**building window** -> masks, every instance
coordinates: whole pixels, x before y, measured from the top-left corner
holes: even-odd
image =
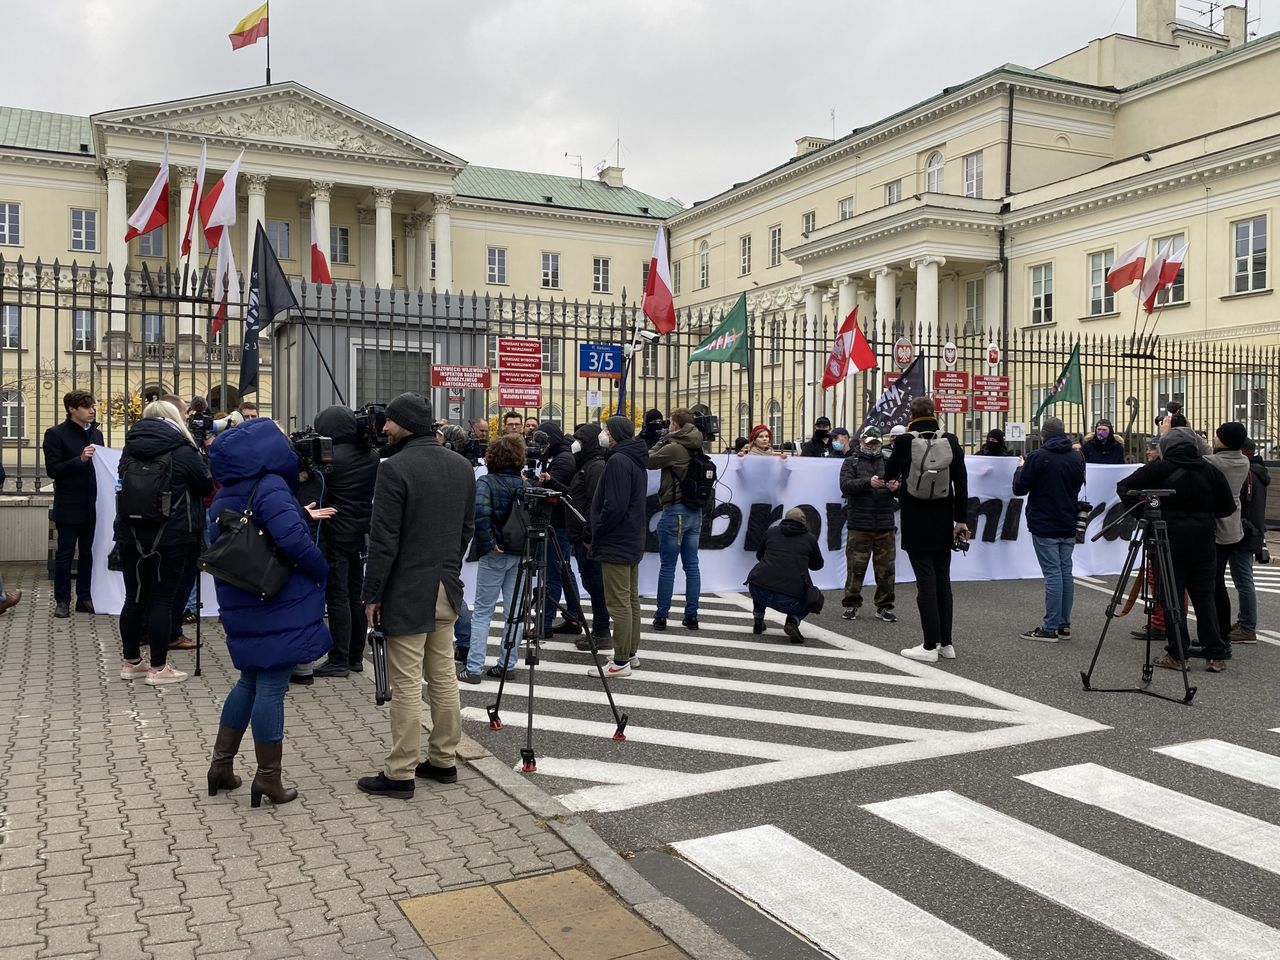
[[[281,220],[267,220],[263,226],[270,245],[278,259],[292,259],[290,244],[290,222]]]
[[[838,204],[838,220],[846,220],[854,217],[854,197],[849,197],[840,200]]]
[[[1050,388],[1043,386],[1031,387],[1030,394],[1030,411],[1034,414],[1030,417],[1030,421],[1033,426],[1038,428],[1042,414],[1038,416],[1033,412],[1039,410],[1042,403]]]
[[[964,335],[974,335],[979,334],[983,331],[984,317],[985,278],[976,278],[965,281]]]
[[[655,342],[650,342],[646,341],[643,345],[641,359],[641,377],[654,377],[658,376],[658,344]]]
[[[781,265],[782,255],[782,229],[781,225],[775,225],[769,229],[769,267],[775,267]]]
[[[901,201],[901,180],[896,180],[885,185],[885,202],[887,206]]]
[[[802,215],[802,226],[801,230],[803,235],[807,236],[816,230],[816,214],[813,210]]]
[[[142,318],[142,338],[144,343],[160,344],[164,339],[164,319],[162,314],[156,313],[143,313]]]
[[[71,213],[71,238],[70,249],[74,251],[93,251],[97,250],[96,235],[96,210],[80,209],[72,208]]]
[[[379,347],[357,345],[355,351],[355,405],[360,406],[373,402],[386,402],[380,398],[397,396],[404,392],[429,393],[431,380],[430,372],[433,356],[429,343]]]
[[[1266,374],[1259,372],[1234,374],[1232,419],[1245,424],[1249,437],[1262,438],[1267,435],[1266,404]],[[1263,454],[1260,448],[1257,453]]]
[[[1089,387],[1089,414],[1088,423],[1090,427],[1101,419],[1105,419],[1114,423],[1116,419],[1116,384],[1113,380],[1104,382],[1090,382]]]
[[[783,429],[782,406],[778,401],[774,400],[768,404],[767,425],[770,429],[775,444],[779,443],[781,438]]]
[[[737,436],[742,437],[748,437],[752,426],[750,422],[750,410],[748,404],[742,403],[738,405],[737,416],[737,421],[738,427]]]
[[[1053,264],[1043,264],[1031,267],[1031,324],[1053,323]]]
[[[1185,261],[1180,267],[1176,277],[1173,282],[1158,293],[1154,304],[1158,306],[1185,302]],[[1185,239],[1183,233],[1166,237],[1155,240],[1155,248],[1158,254],[1163,251],[1167,256],[1180,249]]]
[[[944,160],[941,151],[935,151],[927,157],[925,168],[925,191],[932,193],[943,193]]]
[[[1106,283],[1107,273],[1114,261],[1114,252],[1109,250],[1089,255],[1089,316],[1097,316],[1111,313],[1115,311],[1114,291]]]
[[[648,282],[652,261],[647,260],[642,262],[642,274],[641,291],[642,293],[647,290]]]
[[[430,244],[430,278],[433,282],[436,278],[436,244],[433,240]]]
[[[489,247],[487,251],[487,284],[507,284],[507,252],[505,248]]]
[[[682,288],[682,261],[676,260],[671,264],[673,288],[673,295],[680,295]]]
[[[94,351],[96,347],[96,318],[93,310],[87,309],[74,309],[73,315],[72,350],[90,352]]]
[[[166,257],[165,241],[166,225],[161,226],[139,238],[139,245],[138,249],[139,255],[145,257],[162,258]],[[195,232],[202,235],[202,231],[196,230]]]
[[[700,290],[709,287],[709,243],[706,241],[702,241],[699,246],[698,251],[699,285]]]
[[[751,272],[751,238],[748,234],[747,236],[740,237],[739,245],[740,249],[740,276],[745,276]]]
[[[20,230],[20,204],[12,202],[0,202],[0,245],[20,245],[21,241]]]
[[[336,226],[330,226],[330,263],[335,264],[350,264],[350,231],[348,227]]]
[[[773,365],[781,363],[783,350],[781,341],[782,331],[782,325],[778,319],[771,319],[768,324],[768,334],[769,344],[766,363]]]
[[[592,270],[593,284],[593,293],[610,293],[610,259],[601,257],[594,257]]]
[[[545,337],[540,337],[542,348],[542,362],[544,371],[550,373],[559,373],[561,369],[562,342],[561,338]]]
[[[1234,277],[1233,292],[1242,293],[1265,289],[1267,278],[1267,217],[1261,216],[1233,224],[1234,242]]]
[[[983,155],[980,151],[967,155],[963,158],[964,180],[964,196],[974,198],[981,198],[983,194]]]
[[[21,309],[19,305],[13,304],[6,304],[0,307],[0,348],[9,349],[21,349]]]
[[[1185,404],[1186,398],[1186,376],[1180,375],[1176,376],[1157,377],[1154,382],[1155,404],[1155,410],[1164,411],[1170,402]]]
[[[560,253],[543,252],[541,256],[542,263],[541,268],[541,284],[544,289],[560,289]]]
[[[25,436],[25,399],[22,393],[12,390],[0,391],[0,440],[23,440]]]

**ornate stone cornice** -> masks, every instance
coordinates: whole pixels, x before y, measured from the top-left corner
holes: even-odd
[[[655,222],[661,222],[661,218],[627,215],[593,211],[546,207],[540,205],[488,200],[479,198],[453,197],[446,212],[462,210],[490,213],[502,212],[525,216],[532,216],[541,220],[598,225],[638,227],[648,231],[651,238]],[[442,209],[437,206],[436,213]]]

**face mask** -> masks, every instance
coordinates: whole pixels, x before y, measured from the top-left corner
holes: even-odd
[[[571,446],[571,452],[576,455],[582,451],[582,446],[581,441],[575,440]]]
[[[827,428],[815,428],[815,435],[820,437],[824,437],[828,435],[829,431]]]
[[[840,440],[834,440],[832,443],[832,448],[837,452],[842,452],[845,448],[844,442]]]
[[[607,430],[607,426],[600,429],[600,438],[599,442],[602,447],[607,447],[611,446],[611,438]]]
[[[1110,430],[1106,428],[1098,428],[1096,431],[1097,438],[1104,441],[1110,437]]]

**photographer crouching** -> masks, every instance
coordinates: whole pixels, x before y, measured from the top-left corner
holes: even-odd
[[[545,487],[567,494],[578,469],[571,443],[558,425],[550,421],[544,421],[538,427],[532,443],[528,444],[528,456],[531,464],[536,461],[538,481]],[[569,600],[562,583],[560,567],[555,561],[553,548],[548,547],[546,593],[546,602],[543,618],[543,636],[554,634],[575,635],[583,632],[585,619],[580,606],[575,609],[568,608]],[[560,546],[561,555],[565,558],[569,577],[575,578],[568,559],[574,554],[566,524],[566,509],[562,501],[552,506],[551,519],[552,534]],[[566,619],[560,624],[553,627],[556,610],[563,594],[566,600]],[[574,594],[580,596],[576,579],[573,580]]]

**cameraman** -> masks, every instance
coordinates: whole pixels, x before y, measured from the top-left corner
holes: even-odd
[[[653,445],[648,456],[648,469],[660,471],[659,497],[662,513],[657,530],[660,560],[656,606],[652,627],[658,631],[665,631],[672,597],[676,562],[679,557],[685,578],[685,593],[683,625],[690,630],[699,629],[698,610],[700,594],[700,574],[698,553],[702,523],[702,510],[684,505],[683,484],[690,465],[692,451],[702,451],[703,435],[693,424],[694,415],[690,409],[680,408],[671,412],[670,423],[673,429]]]
[[[583,584],[591,599],[592,616],[591,631],[599,649],[612,649],[612,638],[607,601],[605,597],[601,564],[589,555],[592,544],[591,507],[605,464],[605,451],[600,442],[601,430],[593,422],[581,426],[575,431],[572,449],[578,469],[570,485],[569,494],[570,500],[582,515],[583,519],[566,512],[566,527]],[[576,641],[578,649],[590,650],[590,641],[583,636]]]
[[[538,468],[538,480],[543,486],[567,494],[578,468],[570,443],[557,423],[544,420],[534,433],[535,439],[540,434],[546,438]],[[562,581],[560,564],[556,563],[555,550],[548,545],[546,603],[543,619],[543,634],[575,635],[582,632],[585,618],[579,605],[574,609],[568,609],[569,600]],[[573,585],[575,594],[579,593],[569,558],[574,554],[566,527],[566,509],[564,503],[555,503],[551,511],[551,528],[565,562],[564,566]],[[566,620],[553,628],[554,618],[563,593],[566,601]],[[583,507],[573,504],[581,513]]]
[[[360,597],[363,578],[361,555],[369,529],[373,495],[378,465],[377,453],[358,435],[356,414],[346,407],[334,405],[320,412],[315,421],[316,432],[332,440],[333,459],[330,473],[324,479],[324,506],[336,508],[337,513],[320,525],[320,544],[328,562],[326,593],[327,614],[333,643],[326,662],[315,668],[313,677],[346,677],[352,669],[361,670],[363,649],[367,625]]]

